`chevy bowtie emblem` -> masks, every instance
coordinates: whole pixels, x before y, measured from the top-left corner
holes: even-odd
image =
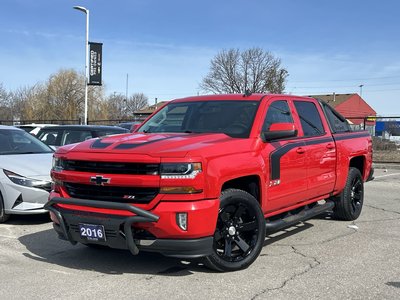
[[[104,177],[100,175],[98,175],[90,177],[90,182],[93,183],[97,185],[101,185],[102,186],[106,183],[110,183],[111,179],[112,178],[104,178]]]

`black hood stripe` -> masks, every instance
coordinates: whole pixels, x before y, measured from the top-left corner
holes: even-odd
[[[124,150],[131,149],[139,147],[144,146],[161,141],[175,138],[184,136],[182,135],[178,135],[180,136],[172,136],[164,138],[156,139],[157,140],[148,141],[140,143],[126,143],[117,145],[114,149],[119,150]]]
[[[102,139],[96,139],[90,147],[90,148],[95,149],[104,149],[113,144],[111,143],[102,143]]]

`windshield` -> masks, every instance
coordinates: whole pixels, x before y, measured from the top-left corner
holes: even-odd
[[[50,153],[54,151],[47,146],[28,133],[22,130],[12,129],[0,129],[0,155],[21,154]]]
[[[253,122],[259,103],[258,101],[198,101],[194,102],[181,102],[169,104],[149,119],[138,131],[146,133],[163,132],[167,132],[174,133],[178,132],[187,133],[223,133],[232,137],[245,138],[249,136]]]

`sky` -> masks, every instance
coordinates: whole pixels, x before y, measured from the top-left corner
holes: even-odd
[[[285,92],[297,95],[313,95],[337,93],[359,93],[380,116],[400,116],[400,0],[394,0],[233,0],[193,1],[185,0],[113,0],[2,0],[0,11],[0,84],[9,91],[43,82],[59,70],[72,68],[84,73],[85,57],[85,14],[72,8],[76,5],[85,6],[90,12],[89,41],[103,43],[103,82],[107,94],[116,93],[125,94],[128,75],[128,93],[145,93],[151,105],[156,97],[160,101],[200,94],[199,84],[208,73],[211,59],[223,49],[237,48],[241,50],[259,47],[281,59],[282,65],[289,72]]]

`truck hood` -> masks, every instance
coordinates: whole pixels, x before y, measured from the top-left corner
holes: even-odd
[[[184,157],[190,154],[194,156],[203,156],[209,152],[204,148],[214,149],[213,154],[216,155],[215,150],[219,149],[218,153],[221,151],[226,154],[231,152],[247,151],[242,147],[247,143],[243,143],[243,139],[232,138],[224,134],[205,134],[201,133],[197,134],[177,133],[160,134],[152,133],[136,133],[130,134],[117,135],[94,139],[89,140],[81,143],[64,146],[58,149],[56,153],[63,154],[71,152],[89,152],[93,153],[126,154],[131,154],[148,155],[154,157]]]

